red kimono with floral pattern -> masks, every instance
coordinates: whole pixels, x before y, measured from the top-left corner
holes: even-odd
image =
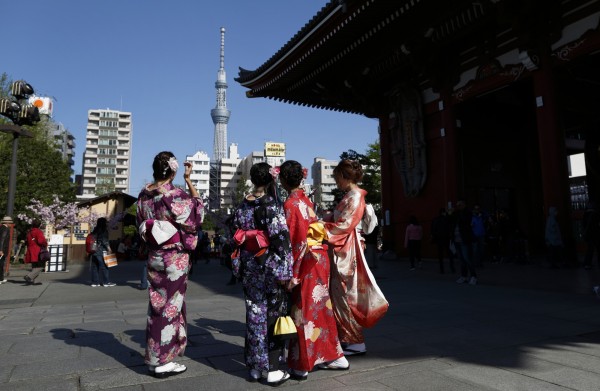
[[[389,305],[379,288],[366,262],[359,233],[357,228],[362,218],[365,208],[365,200],[366,190],[356,188],[347,192],[334,211],[332,221],[324,224],[329,236],[328,241],[333,248],[333,255],[330,284],[330,288],[338,330],[339,337],[342,343],[355,344],[364,342],[362,327],[373,327],[386,313]]]
[[[329,295],[329,284],[330,262],[327,253],[327,247],[323,245],[309,245],[307,241],[307,235],[309,224],[317,220],[312,204],[301,189],[292,192],[284,205],[287,224],[289,228],[294,260],[293,267],[293,274],[294,282],[299,284],[292,291],[292,302],[291,313],[298,331],[298,338],[291,341],[289,346],[288,363],[289,367],[301,371],[311,371],[316,364],[332,361],[344,355],[338,337],[336,324]]]

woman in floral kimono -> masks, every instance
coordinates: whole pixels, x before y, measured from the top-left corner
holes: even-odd
[[[252,166],[250,174],[254,189],[235,210],[232,225],[235,233],[233,238],[237,248],[232,257],[233,273],[237,278],[241,278],[245,296],[246,314],[245,362],[249,370],[249,381],[257,381],[267,373],[266,380],[270,385],[278,385],[286,381],[291,376],[285,371],[279,370],[279,362],[283,355],[284,341],[273,336],[274,325],[278,317],[287,312],[287,297],[286,286],[292,276],[292,256],[288,230],[283,212],[277,201],[271,167],[266,163],[257,163]]]
[[[363,174],[361,165],[356,161],[344,159],[336,167],[333,172],[337,187],[341,190],[347,192],[325,224],[329,237],[328,241],[333,250],[330,286],[330,291],[340,340],[344,349],[344,355],[362,354],[366,353],[366,346],[364,342],[363,327],[373,327],[386,312],[389,305],[376,283],[368,267],[364,256],[362,239],[357,228],[362,218],[364,212],[366,191],[358,187],[357,183],[362,180]]]
[[[187,342],[187,332],[185,302],[189,265],[189,253],[197,246],[197,232],[203,220],[203,204],[190,179],[192,165],[186,161],[184,177],[190,194],[172,184],[178,168],[178,163],[173,154],[167,151],[159,153],[154,159],[153,166],[154,182],[145,186],[138,197],[137,206],[137,220],[140,234],[149,250],[147,263],[150,299],[146,332],[146,348],[145,361],[154,377],[162,378],[184,372],[186,367],[173,361],[178,356],[183,355]]]
[[[342,352],[342,348],[338,339],[336,324],[329,295],[329,280],[330,262],[327,252],[327,245],[323,243],[325,230],[322,223],[319,223],[311,202],[300,187],[304,174],[301,164],[295,161],[286,161],[281,165],[279,178],[282,185],[289,195],[284,205],[287,224],[289,228],[294,259],[293,268],[293,277],[288,287],[292,290],[292,303],[291,314],[298,332],[298,338],[289,342],[288,366],[292,369],[291,377],[298,380],[305,380],[309,372],[316,366],[334,369],[348,369],[349,365]]]

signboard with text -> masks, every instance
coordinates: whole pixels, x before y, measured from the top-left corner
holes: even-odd
[[[285,143],[266,142],[265,145],[265,156],[268,156],[281,157],[285,156]]]

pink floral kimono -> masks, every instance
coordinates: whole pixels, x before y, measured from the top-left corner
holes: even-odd
[[[333,215],[333,221],[324,224],[329,236],[329,243],[333,248],[330,289],[338,331],[339,338],[342,343],[355,344],[364,342],[362,327],[373,327],[386,313],[389,305],[377,284],[366,262],[361,243],[361,239],[357,229],[364,212],[366,190],[357,188],[348,192],[338,205]]]
[[[147,262],[149,289],[149,303],[146,333],[146,350],[145,361],[147,365],[158,366],[168,363],[178,356],[183,355],[187,342],[187,332],[185,298],[189,268],[189,252],[197,246],[197,232],[203,220],[203,205],[200,199],[191,197],[184,191],[168,183],[158,188],[150,190],[148,186],[140,193],[137,203],[137,221],[141,237],[145,240],[149,250]]]

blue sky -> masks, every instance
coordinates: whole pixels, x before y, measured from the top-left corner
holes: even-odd
[[[219,66],[220,27],[225,27],[225,66],[228,84],[227,103],[232,113],[228,127],[228,143],[236,142],[241,156],[263,149],[265,141],[286,142],[287,158],[298,160],[308,168],[316,156],[336,160],[342,152],[351,149],[363,152],[377,139],[377,121],[357,115],[305,108],[261,98],[245,98],[245,90],[234,80],[240,67],[252,70],[264,63],[313,17],[328,1],[324,0],[283,1],[279,0],[230,0],[208,1],[186,0],[29,0],[25,1],[2,1],[2,21],[0,28],[4,41],[0,64],[0,73],[6,72],[12,80],[24,79],[33,86],[37,94],[54,98],[54,120],[63,123],[76,138],[75,172],[80,174],[88,109],[108,108],[132,112],[134,128],[130,193],[135,196],[145,182],[151,180],[151,161],[160,150],[172,150],[180,160],[202,149],[212,156],[214,126],[209,112],[216,104],[215,83]]]

